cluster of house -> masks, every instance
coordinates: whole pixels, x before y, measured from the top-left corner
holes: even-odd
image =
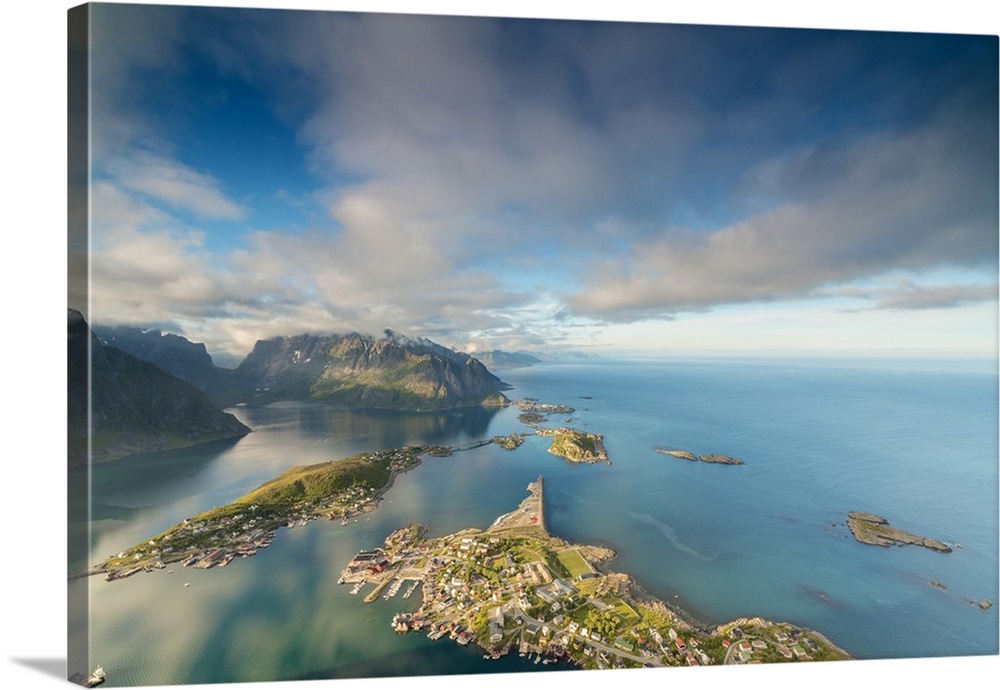
[[[800,642],[798,638],[799,630],[794,630],[791,634],[780,631],[773,634],[775,650],[786,659],[795,659],[805,661],[811,660],[813,657],[806,651],[805,646],[811,651],[817,651],[818,645],[812,640],[804,637]],[[756,638],[751,640],[743,639],[743,631],[737,627],[728,633],[731,640],[739,640],[735,645],[734,656],[739,663],[760,664],[762,660],[753,658],[754,652],[761,652],[768,649],[768,644],[764,639]],[[729,639],[724,639],[722,644],[728,650],[732,644]]]
[[[237,557],[248,557],[256,554],[257,550],[270,546],[275,536],[273,529],[257,526],[265,521],[252,514],[259,508],[256,504],[247,507],[247,512],[224,517],[212,522],[184,520],[179,526],[162,537],[159,543],[155,540],[149,540],[145,545],[117,555],[118,560],[132,557],[133,561],[147,563],[153,558],[152,566],[140,564],[126,569],[110,569],[106,575],[106,580],[122,579],[138,572],[164,568],[163,561],[181,560],[182,565],[207,569],[217,565],[224,566]],[[189,542],[192,537],[200,538],[202,552],[191,554],[191,546],[176,546],[173,544]]]

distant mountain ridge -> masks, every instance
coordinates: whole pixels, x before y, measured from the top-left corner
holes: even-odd
[[[500,350],[492,350],[479,353],[476,353],[475,357],[488,367],[499,368],[510,368],[531,366],[531,365],[543,363],[542,359],[529,353],[523,352],[507,352]]]
[[[239,403],[264,404],[281,400],[313,400],[350,409],[434,410],[475,406],[503,406],[509,402],[501,392],[509,388],[482,363],[466,353],[458,352],[425,338],[413,338],[386,329],[382,337],[361,334],[280,336],[259,341],[235,370],[215,367],[203,344],[195,344],[182,337],[154,330],[129,327],[96,327],[95,332],[107,343],[151,362],[192,383],[222,407]]]
[[[164,333],[157,329],[149,329],[131,326],[109,326],[93,325],[92,330],[104,345],[117,348],[145,361],[153,363],[168,372],[192,384],[207,395],[220,407],[226,407],[241,401],[243,388],[234,370],[216,366],[203,343],[195,343],[180,335]]]
[[[122,350],[104,345],[91,330],[80,312],[70,309],[68,313],[68,433],[71,465],[87,463],[87,439],[91,440],[91,460],[95,462],[111,460],[130,455],[187,446],[208,441],[243,436],[251,431],[233,416],[220,410],[206,395],[188,382],[151,363]],[[88,416],[88,364],[89,368],[89,421]]]

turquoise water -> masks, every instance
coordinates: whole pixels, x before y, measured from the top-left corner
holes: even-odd
[[[528,482],[544,474],[549,531],[573,541],[609,545],[619,553],[610,566],[633,575],[649,593],[681,606],[707,624],[753,614],[815,628],[860,659],[997,654],[997,606],[985,612],[968,601],[998,600],[997,377],[995,367],[941,362],[775,362],[747,360],[562,364],[503,371],[502,378],[516,387],[509,395],[572,405],[578,411],[549,420],[604,434],[612,465],[576,465],[548,455],[546,439],[531,437],[514,453],[492,446],[432,459],[398,479],[379,509],[349,526],[324,522],[282,531],[271,548],[222,570],[159,572],[109,584],[95,578],[72,584],[90,590],[92,658],[112,671],[108,685],[156,684],[541,670],[513,655],[500,662],[484,661],[474,650],[416,635],[397,636],[388,625],[393,612],[417,606],[418,597],[364,605],[335,579],[355,551],[377,545],[390,531],[411,521],[425,522],[433,535],[486,525],[522,500]],[[292,465],[319,462],[368,449],[422,443],[465,443],[522,429],[515,409],[414,415],[337,412],[314,406],[289,404],[233,410],[256,431],[236,442],[95,469],[94,562],[205,508],[230,501]],[[843,525],[849,510],[875,511],[905,530],[961,545],[948,555],[914,547],[885,549],[857,544]],[[688,462],[653,452],[656,446],[730,455],[746,461],[742,468]],[[947,584],[946,591],[929,585],[929,579]]]

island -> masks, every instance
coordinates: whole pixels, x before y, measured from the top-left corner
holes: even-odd
[[[544,415],[551,414],[570,414],[576,411],[574,407],[560,404],[542,403],[536,400],[525,400],[515,401],[513,404],[517,406],[524,413],[532,413]]]
[[[442,446],[417,446],[370,452],[319,464],[293,467],[230,504],[200,513],[143,542],[125,550],[92,567],[86,575],[103,574],[108,582],[139,573],[162,569],[172,562],[203,569],[226,566],[237,557],[246,558],[269,546],[281,527],[290,529],[316,519],[340,520],[343,525],[358,515],[375,508],[398,474],[416,468],[424,455],[449,456],[453,450]]]
[[[858,542],[865,544],[887,547],[897,545],[914,545],[949,554],[953,549],[939,540],[914,535],[890,526],[889,521],[885,518],[871,513],[861,512],[849,512],[847,521],[847,525]]]
[[[711,628],[693,620],[684,612],[646,595],[629,575],[602,570],[615,553],[611,549],[570,543],[550,534],[545,527],[543,477],[527,486],[528,495],[516,509],[497,518],[486,530],[467,529],[440,538],[425,539],[426,527],[414,524],[389,534],[382,547],[358,553],[341,572],[340,582],[352,585],[352,595],[371,587],[363,600],[390,599],[406,586],[403,598],[408,598],[420,586],[422,601],[416,611],[397,613],[389,622],[398,633],[426,633],[433,641],[445,636],[464,646],[473,643],[482,648],[486,657],[496,659],[513,651],[544,664],[563,662],[590,669],[850,659],[849,655],[818,633],[784,623],[775,623],[759,618],[744,618]]]
[[[558,429],[536,429],[536,434],[553,438],[548,450],[549,453],[573,462],[584,463],[610,462],[603,444],[603,436],[563,427]]]
[[[567,427],[553,429],[541,427],[541,423],[547,421],[548,414],[570,414],[576,410],[572,407],[559,404],[543,403],[533,400],[521,400],[514,403],[522,411],[517,420],[534,430],[536,435],[549,437],[553,439],[548,449],[549,453],[573,462],[582,463],[596,463],[601,462],[610,463],[603,441],[603,435],[589,433]],[[510,445],[502,445],[510,449]],[[497,438],[492,441],[498,443]],[[567,422],[572,420],[566,418]]]
[[[521,433],[512,433],[506,436],[495,436],[490,439],[491,442],[507,450],[514,450],[521,446],[524,442],[525,434]]]
[[[547,421],[549,414],[571,414],[576,410],[572,407],[559,404],[542,403],[534,399],[530,400],[521,400],[514,403],[521,411],[518,420],[522,423],[531,428],[538,430],[541,423]]]
[[[519,421],[529,427],[536,428],[539,423],[543,422],[547,419],[544,415],[533,412],[524,412],[517,417]]]
[[[688,451],[682,450],[674,450],[659,448],[655,448],[655,452],[691,461],[699,461],[711,464],[740,465],[746,464],[738,459],[723,455],[717,454],[708,454],[696,455]]]

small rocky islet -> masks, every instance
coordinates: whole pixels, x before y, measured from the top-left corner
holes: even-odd
[[[952,552],[952,548],[943,542],[936,539],[919,536],[904,531],[891,526],[887,519],[876,514],[855,511],[848,513],[847,525],[857,541],[866,544],[885,547],[911,545],[921,546],[938,552],[947,553]]]
[[[689,451],[672,449],[656,448],[655,452],[694,462],[699,461],[710,464],[739,465],[746,465],[743,461],[729,456],[718,454],[705,454],[697,455]]]

